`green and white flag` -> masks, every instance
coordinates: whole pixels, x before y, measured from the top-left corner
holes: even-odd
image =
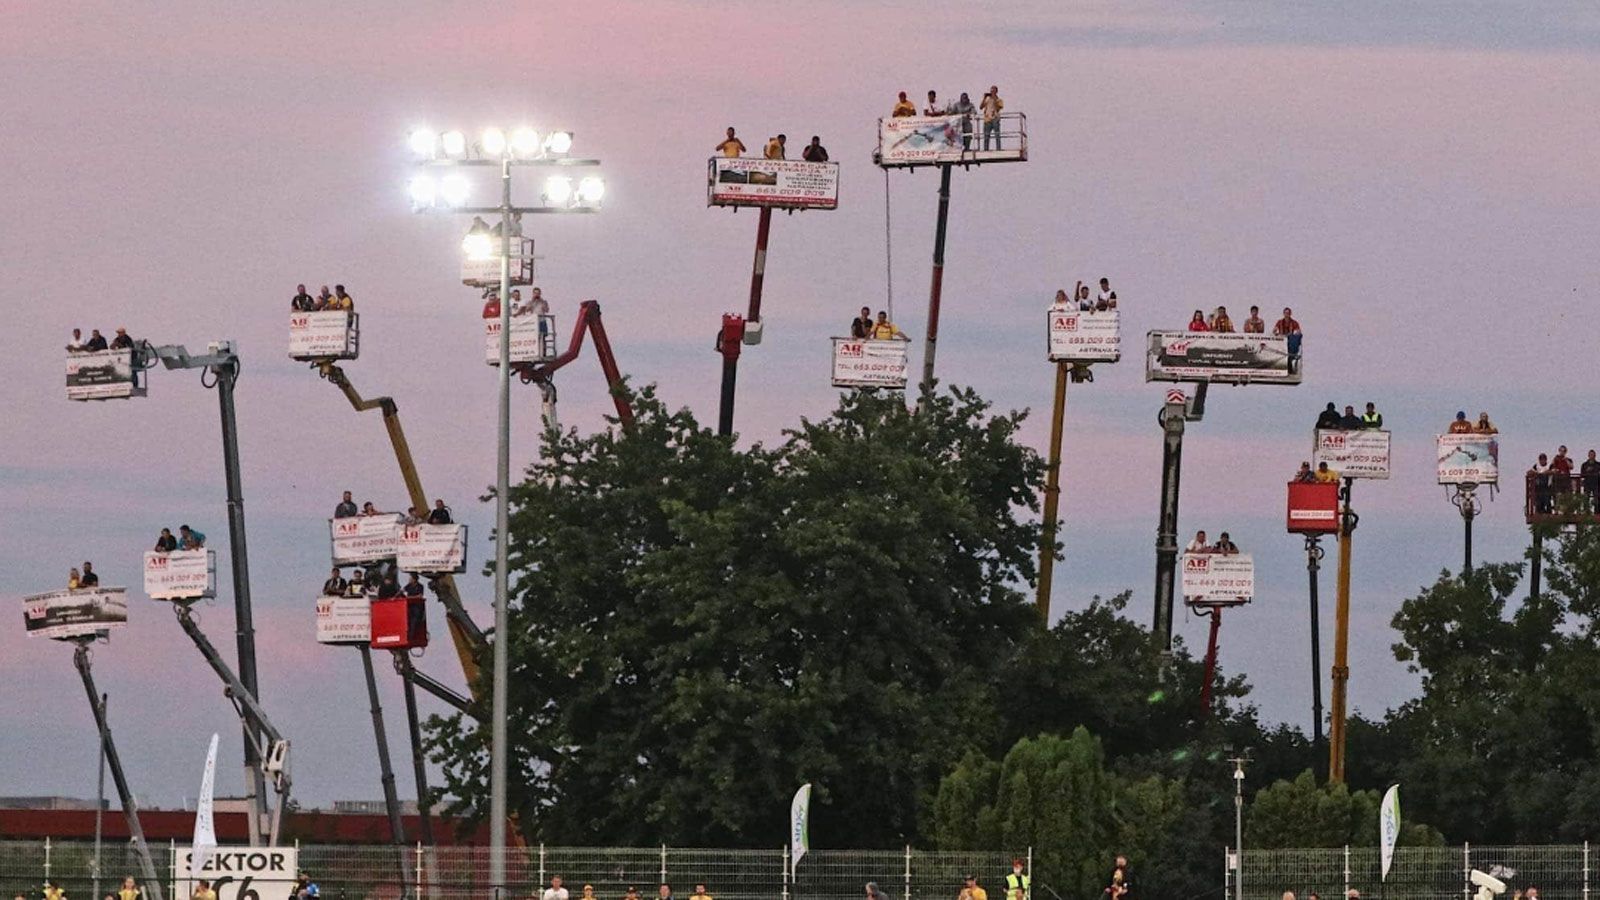
[[[789,825],[791,848],[791,867],[796,867],[809,848],[808,818],[811,784],[807,783],[798,789],[792,800]]]
[[[1385,880],[1390,870],[1401,821],[1398,788],[1397,784],[1391,786],[1384,795],[1380,808],[1381,880]]]

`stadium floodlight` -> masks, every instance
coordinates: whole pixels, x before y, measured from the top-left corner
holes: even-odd
[[[589,176],[584,178],[579,182],[577,190],[577,199],[580,204],[593,206],[599,204],[605,193],[605,184],[603,179],[597,176]]]
[[[569,205],[573,194],[573,183],[571,178],[564,176],[551,176],[545,180],[543,198],[547,204],[558,207],[565,207]]]
[[[557,131],[551,133],[546,139],[544,145],[546,152],[555,155],[566,155],[572,147],[572,132]]]
[[[434,178],[427,175],[417,175],[410,181],[409,190],[412,203],[414,209],[420,209],[435,206],[438,186]]]
[[[496,127],[489,127],[484,130],[480,139],[480,148],[485,156],[497,158],[503,156],[507,148],[507,140],[505,132],[501,129]]]
[[[470,184],[462,174],[454,173],[448,175],[441,181],[440,194],[447,205],[453,207],[458,207],[466,204],[470,191]]]
[[[519,158],[530,158],[538,154],[541,144],[540,135],[536,130],[530,127],[520,127],[514,131],[511,137],[511,147],[514,155]]]
[[[444,153],[447,157],[457,158],[464,157],[466,150],[466,139],[463,133],[459,131],[453,130],[444,133],[441,137],[441,142]]]
[[[428,129],[419,129],[412,132],[409,137],[409,146],[413,153],[421,159],[431,159],[437,151],[438,139],[436,133]]]
[[[483,219],[475,216],[472,225],[462,242],[462,248],[467,257],[473,261],[490,259],[494,254],[494,247],[491,238],[491,229]]]

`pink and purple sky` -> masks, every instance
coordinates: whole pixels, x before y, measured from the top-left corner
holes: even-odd
[[[226,572],[226,527],[215,401],[194,373],[154,372],[147,400],[80,406],[63,399],[60,350],[73,326],[114,328],[196,349],[217,338],[236,339],[246,364],[238,395],[263,700],[295,745],[296,793],[308,805],[380,795],[356,655],[312,643],[312,598],[327,568],[325,520],[341,488],[392,507],[404,496],[376,414],[354,415],[340,395],[285,356],[287,302],[295,284],[346,283],[363,313],[363,359],[345,367],[361,391],[397,397],[426,485],[474,526],[473,569],[487,555],[491,510],[474,500],[493,479],[495,378],[482,362],[477,297],[456,280],[463,220],[409,213],[407,131],[497,124],[571,128],[578,154],[603,158],[610,189],[603,215],[534,221],[543,285],[565,332],[578,299],[599,298],[623,371],[714,422],[721,363],[711,345],[720,312],[743,308],[756,216],[704,207],[704,160],[729,123],[751,144],[782,130],[794,144],[818,133],[843,168],[840,210],[775,219],[766,282],[766,340],[741,365],[738,426],[745,441],[775,441],[784,426],[831,408],[826,340],[862,305],[885,305],[884,174],[870,164],[875,122],[899,91],[979,94],[991,82],[1030,123],[1031,162],[957,173],[953,193],[938,374],[1007,406],[1036,409],[1026,439],[1043,449],[1051,384],[1038,315],[1056,288],[1108,274],[1123,299],[1125,335],[1179,325],[1198,307],[1293,306],[1306,328],[1306,382],[1296,389],[1219,389],[1186,443],[1182,530],[1228,530],[1258,561],[1257,603],[1226,618],[1221,664],[1251,677],[1263,716],[1305,726],[1309,712],[1305,578],[1300,539],[1282,533],[1283,480],[1308,452],[1310,422],[1323,403],[1377,401],[1395,435],[1394,479],[1358,485],[1351,699],[1373,716],[1413,695],[1417,683],[1391,658],[1388,620],[1402,599],[1460,560],[1460,521],[1432,477],[1432,438],[1458,408],[1495,417],[1509,470],[1565,441],[1579,454],[1597,444],[1595,223],[1600,215],[1600,12],[1581,2],[1358,2],[1323,6],[1235,0],[1152,2],[620,2],[483,6],[444,3],[66,4],[1,2],[0,259],[8,321],[0,394],[6,418],[0,463],[0,595],[11,598],[61,585],[68,567],[92,558],[107,584],[136,582],[139,555],[162,525],[194,524],[211,535]],[[1150,618],[1162,395],[1133,354],[1069,392],[1058,612],[1128,587],[1138,620]],[[171,805],[194,792],[207,735],[221,732],[226,762],[238,760],[238,730],[218,685],[161,607],[144,600],[95,662],[132,781],[146,802]],[[0,794],[93,794],[96,747],[68,649],[12,628],[0,632]],[[891,175],[895,319],[916,339],[923,334],[936,175]],[[593,430],[610,407],[589,354],[560,376],[563,424]],[[1527,545],[1515,484],[1477,522],[1478,559],[1513,559]],[[517,393],[514,461],[537,452],[537,392]],[[232,603],[226,592],[201,617],[231,657]],[[397,763],[406,760],[398,684],[383,681]],[[420,664],[459,684],[452,654],[440,644]],[[472,609],[487,622],[489,581],[462,579]],[[1332,623],[1332,566],[1323,571],[1324,623]],[[1203,645],[1202,623],[1181,622],[1182,639]],[[218,790],[241,787],[230,765]]]

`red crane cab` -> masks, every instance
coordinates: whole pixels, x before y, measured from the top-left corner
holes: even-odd
[[[429,640],[426,619],[425,597],[398,597],[393,599],[375,600],[371,601],[370,646],[374,649],[398,650],[427,647]]]
[[[1339,531],[1339,485],[1333,482],[1325,483],[1291,482],[1288,486],[1287,517],[1287,532],[1301,534],[1330,534]]]

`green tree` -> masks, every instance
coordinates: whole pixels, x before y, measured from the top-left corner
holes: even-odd
[[[1246,846],[1266,849],[1353,846],[1377,846],[1381,793],[1376,790],[1351,791],[1345,784],[1319,784],[1311,771],[1306,770],[1292,780],[1280,780],[1257,792],[1246,808]],[[1444,837],[1430,827],[1410,821],[1409,815],[1403,815],[1398,846],[1440,846]],[[1403,801],[1410,795],[1402,791]]]
[[[919,809],[932,799],[940,778],[971,750],[990,750],[1001,728],[994,682],[1035,619],[1020,590],[1033,579],[1039,458],[1016,440],[1021,414],[997,415],[969,391],[945,393],[913,415],[898,397],[848,395],[830,418],[804,422],[778,446],[739,452],[684,411],[670,412],[647,390],[636,401],[638,420],[627,432],[552,435],[525,481],[513,489],[510,549],[514,580],[510,630],[511,803],[527,836],[572,842],[770,845],[782,840],[788,798],[801,782],[814,783],[813,831],[837,846],[896,846],[915,838]],[[434,724],[431,741],[458,811],[479,811],[486,795],[486,731],[460,716]]]

